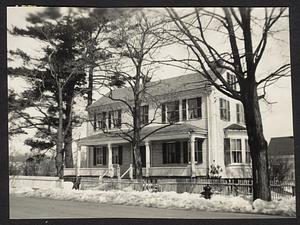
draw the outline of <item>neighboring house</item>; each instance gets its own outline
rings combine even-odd
[[[250,155],[247,138],[247,133],[245,128],[243,107],[241,103],[224,95],[218,91],[198,74],[189,74],[156,82],[152,82],[148,91],[152,98],[148,96],[147,101],[143,102],[142,121],[146,123],[155,116],[155,124],[151,124],[142,129],[142,137],[158,127],[163,126],[170,120],[175,124],[155,132],[142,143],[141,152],[143,168],[143,175],[147,177],[164,178],[208,176],[210,165],[214,163],[222,168],[221,177],[228,177],[247,178],[251,177]],[[106,97],[102,97],[87,108],[92,122],[88,128],[88,136],[78,140],[78,153],[77,166],[80,159],[80,155],[84,154],[86,168],[77,169],[77,174],[83,176],[102,176],[108,170],[112,171],[118,164],[122,175],[133,163],[133,153],[128,142],[118,136],[119,128],[126,129],[125,122],[131,122],[130,118],[126,112],[127,108],[119,102],[113,101]],[[113,97],[122,99],[130,102],[132,95],[129,88],[121,88],[113,91]],[[65,168],[65,176],[75,175],[75,169]],[[237,88],[233,77],[229,74],[224,74],[236,89]]]
[[[271,170],[271,176],[273,179],[282,180],[294,180],[295,178],[294,152],[294,138],[293,136],[289,136],[287,137],[281,137],[271,138],[269,145],[268,151],[270,168]]]

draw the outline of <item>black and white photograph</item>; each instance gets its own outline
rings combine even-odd
[[[109,218],[164,219],[285,219],[296,218],[296,178],[293,115],[290,14],[290,7],[81,7],[20,5],[7,7],[7,60],[9,203],[9,219],[105,219]]]

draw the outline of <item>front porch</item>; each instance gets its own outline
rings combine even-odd
[[[144,167],[142,168],[143,176],[146,177],[192,177],[192,172],[191,167],[192,166],[188,165],[185,167],[151,167],[147,170],[150,172],[146,175],[146,168]],[[99,177],[103,178],[104,176],[113,177],[118,177],[118,173],[117,173],[116,169],[113,169],[113,175],[110,175],[108,171],[109,171],[108,167],[106,168],[79,168],[78,170],[78,174],[76,174],[76,172],[74,168],[65,168],[64,171],[64,176],[77,176],[75,175],[90,177]],[[205,169],[200,168],[196,166],[195,172],[195,176],[202,176],[206,173]],[[130,170],[133,170],[133,168],[133,167],[127,169],[131,169],[126,173],[120,174],[120,180],[124,177],[132,179],[133,178],[130,174]]]
[[[143,169],[143,177],[190,177],[203,176],[207,175],[208,169],[208,153],[207,140],[206,136],[207,132],[192,125],[181,124],[170,126],[162,129],[146,138],[141,144],[141,157]],[[133,178],[133,172],[134,158],[132,149],[130,145],[127,141],[116,135],[102,133],[97,135],[92,136],[78,140],[76,168],[65,168],[64,173],[65,176],[98,176],[100,179],[104,177]],[[82,163],[81,156],[82,147],[86,148],[85,157],[85,168],[80,167]],[[143,132],[151,132],[154,128],[150,128]]]

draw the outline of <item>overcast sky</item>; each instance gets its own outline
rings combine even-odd
[[[291,88],[291,78],[284,78],[269,88],[267,96],[269,101],[277,103],[270,105],[268,105],[262,102],[261,106],[265,136],[268,142],[271,137],[286,136],[293,136],[292,121],[292,111]],[[289,54],[290,50],[289,45],[289,37],[288,20],[280,26],[285,28],[286,32],[280,32],[279,37],[275,39],[269,39],[268,46],[258,69],[258,74],[267,72],[279,65],[281,65],[283,61],[289,61]],[[33,13],[43,8],[39,7],[9,7],[7,12],[7,26],[9,30],[13,26],[23,27],[27,25],[25,18],[29,13]],[[37,50],[40,44],[39,42],[27,38],[13,37],[8,34],[8,50],[19,48],[29,53],[38,54]],[[175,76],[182,75],[182,71],[175,68],[167,67],[162,67],[159,72],[160,76],[159,78],[162,79]],[[18,89],[22,89],[24,84],[25,83],[17,80],[9,83],[9,86]],[[177,54],[182,54],[183,49],[176,49],[172,48],[168,53]],[[21,135],[15,142],[17,148],[23,142]]]

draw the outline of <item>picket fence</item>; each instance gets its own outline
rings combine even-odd
[[[124,189],[128,188],[139,191],[145,190],[147,189],[153,191],[164,191],[168,192],[173,191],[179,193],[187,192],[190,193],[201,193],[206,185],[210,185],[214,194],[231,195],[235,196],[244,195],[252,195],[253,188],[251,179],[227,178],[214,179],[210,178],[198,178],[194,180],[188,179],[177,179],[173,180],[163,179],[152,179],[140,181],[134,180],[125,180],[109,179],[105,179],[101,181],[95,182],[95,180],[83,179],[81,189],[94,189],[105,190]],[[295,181],[270,181],[270,187],[271,191],[272,199],[278,199],[286,197],[291,197],[295,196]]]

